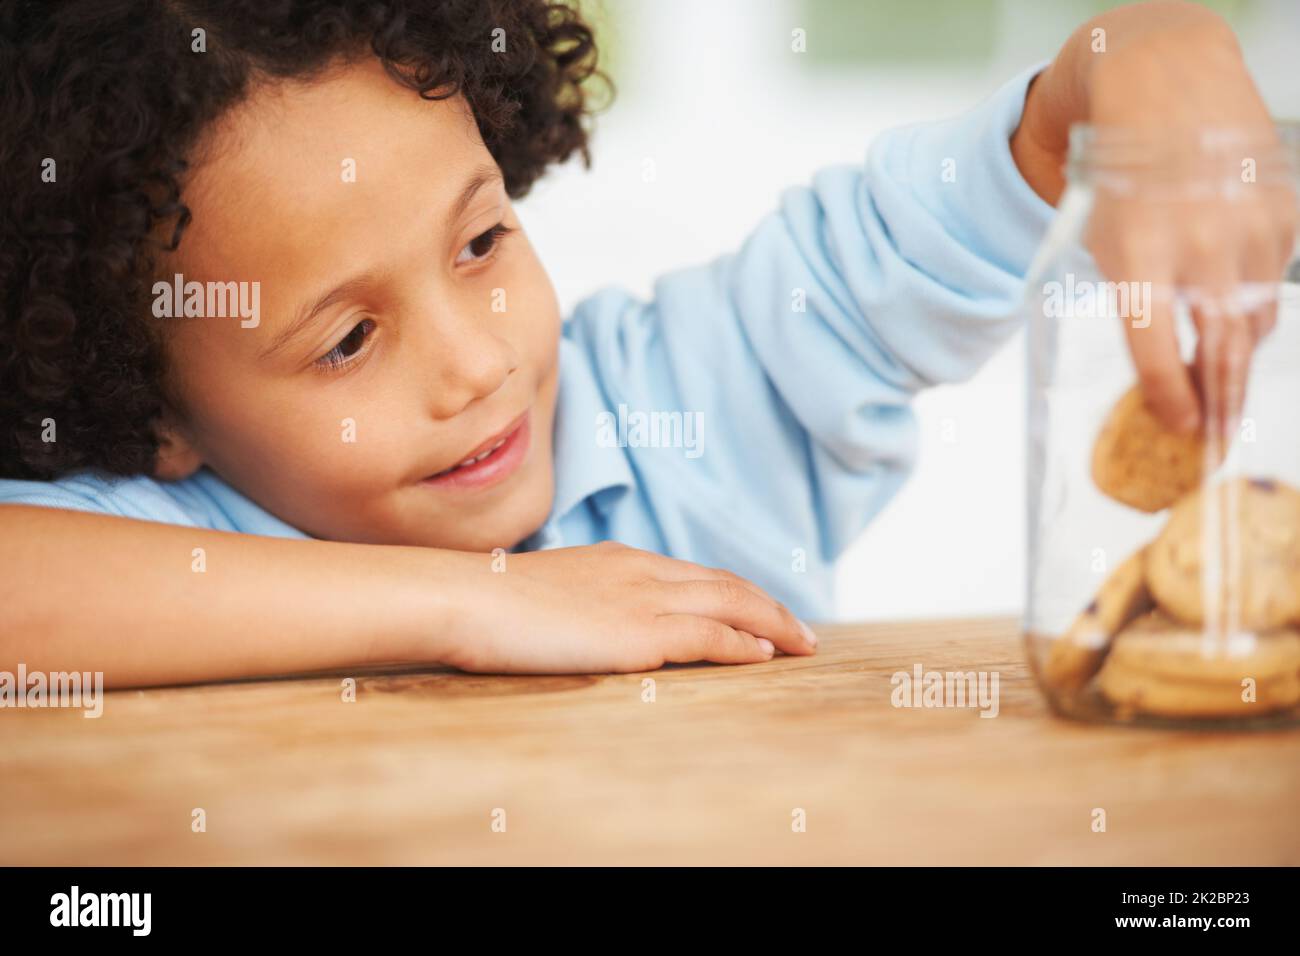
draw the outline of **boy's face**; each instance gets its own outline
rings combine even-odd
[[[519,226],[496,167],[462,97],[429,102],[394,82],[373,58],[306,85],[270,85],[222,119],[208,134],[183,197],[194,215],[177,253],[161,265],[163,279],[181,273],[185,282],[259,282],[259,320],[216,317],[166,319],[170,386],[181,406],[158,468],[159,477],[180,477],[204,463],[258,504],[305,532],[320,538],[488,551],[513,545],[541,526],[551,506],[553,488],[551,436],[557,385],[558,302],[545,271]],[[507,442],[478,464],[430,479],[496,443],[506,433]],[[492,241],[498,223],[516,231]]]

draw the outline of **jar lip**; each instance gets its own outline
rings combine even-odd
[[[1069,129],[1069,143],[1071,159],[1085,159],[1088,152],[1111,148],[1130,148],[1170,147],[1182,150],[1191,148],[1210,153],[1254,147],[1287,151],[1300,150],[1300,120],[1274,120],[1271,126],[1275,138],[1264,135],[1259,126],[1210,125],[1178,128],[1162,128],[1100,125],[1087,122],[1074,122]]]
[[[1145,127],[1103,126],[1077,122],[1070,127],[1066,172],[1070,182],[1095,183],[1122,192],[1158,189],[1198,195],[1207,189],[1234,192],[1244,182],[1300,184],[1300,121],[1273,121],[1270,133],[1257,126],[1210,125],[1172,129]],[[1249,169],[1248,180],[1242,173]]]

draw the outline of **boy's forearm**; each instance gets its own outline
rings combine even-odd
[[[0,670],[13,671],[21,661],[29,671],[102,671],[106,687],[177,683],[299,672],[410,658],[439,660],[439,641],[447,615],[446,595],[458,591],[448,583],[465,557],[429,549],[292,540],[205,530],[41,507],[5,506],[0,507]]]

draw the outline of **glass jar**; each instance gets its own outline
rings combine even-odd
[[[1300,212],[1300,124],[1281,124],[1275,140],[1224,129],[1164,138],[1079,125],[1072,130],[1066,192],[1028,276],[1028,561],[1024,634],[1035,677],[1056,714],[1080,719],[1176,727],[1261,728],[1300,723],[1300,244],[1275,243],[1273,259],[1248,245],[1215,250],[1213,229],[1201,231],[1202,270],[1189,280],[1117,274],[1114,252],[1127,244],[1120,224],[1181,223],[1193,204],[1216,211],[1225,225],[1265,207]],[[1204,427],[1188,436],[1167,431],[1152,414],[1139,383],[1131,342],[1170,314],[1180,354],[1200,393]],[[1221,377],[1209,373],[1219,349],[1213,319],[1228,309],[1256,319],[1275,313],[1277,322],[1255,347],[1239,415],[1231,415]]]

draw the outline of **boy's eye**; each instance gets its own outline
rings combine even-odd
[[[317,365],[327,369],[333,369],[348,364],[349,360],[359,353],[366,339],[375,326],[373,320],[366,318],[353,327],[341,341],[317,361]]]
[[[459,253],[456,260],[457,264],[479,261],[486,259],[495,251],[501,238],[514,231],[513,227],[507,227],[502,223],[498,223],[488,230],[471,240]]]

